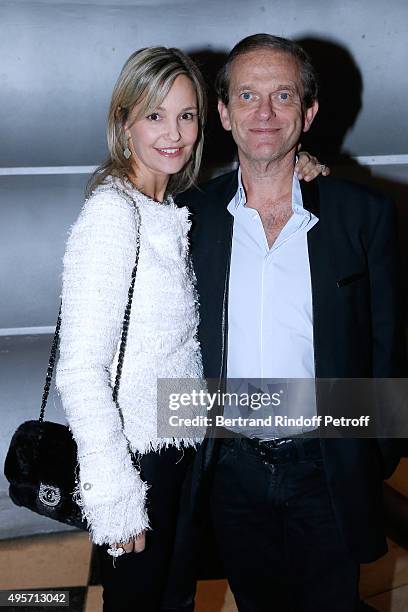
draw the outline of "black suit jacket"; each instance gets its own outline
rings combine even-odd
[[[317,378],[380,378],[405,376],[405,352],[398,279],[397,252],[394,211],[390,202],[377,193],[357,185],[331,178],[319,178],[310,183],[301,182],[303,205],[320,219],[307,235],[312,289],[315,369]],[[199,189],[190,190],[177,198],[178,205],[188,205],[192,213],[191,252],[200,302],[200,322],[199,335],[206,378],[222,379],[226,373],[226,352],[228,328],[228,288],[233,218],[226,209],[237,189],[237,172],[232,172],[211,181]],[[365,562],[375,559],[386,551],[382,517],[382,479],[390,475],[398,463],[398,446],[394,442],[369,439],[322,439],[321,444],[327,479],[335,513],[346,542],[357,560]],[[217,446],[217,440],[206,439],[197,457],[194,480],[198,489],[211,472]]]

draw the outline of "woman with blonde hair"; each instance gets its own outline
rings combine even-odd
[[[188,261],[188,233],[190,225],[187,208],[175,206],[172,195],[190,187],[196,179],[201,159],[206,105],[204,84],[199,70],[188,56],[175,48],[153,47],[134,52],[126,62],[114,88],[109,113],[107,134],[109,154],[107,161],[97,170],[90,183],[85,204],[70,234],[64,259],[60,356],[57,372],[57,383],[70,426],[78,447],[79,481],[76,493],[94,541],[108,553],[102,565],[102,581],[104,589],[104,612],[157,611],[160,607],[171,557],[182,483],[200,438],[158,438],[157,433],[157,378],[200,378],[202,374],[200,352],[196,336],[198,317],[193,273]],[[308,159],[302,160],[315,175],[319,172],[317,165]],[[126,346],[120,340],[125,328],[127,333]]]

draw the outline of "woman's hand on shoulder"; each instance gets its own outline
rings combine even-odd
[[[305,151],[298,151],[298,156],[299,158],[295,166],[295,173],[298,179],[301,180],[303,179],[308,182],[314,179],[321,174],[323,176],[328,176],[330,173],[330,168],[319,161],[316,157]]]

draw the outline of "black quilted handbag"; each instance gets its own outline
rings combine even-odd
[[[4,472],[9,484],[9,496],[16,505],[25,507],[38,514],[43,515],[63,523],[87,530],[86,522],[82,517],[81,509],[72,496],[77,482],[77,447],[68,427],[60,424],[44,420],[45,409],[51,384],[59,341],[59,334],[61,322],[61,306],[50,354],[43,393],[39,419],[27,421],[18,427],[12,438],[5,462]],[[118,393],[127,337],[139,252],[139,232],[136,244],[136,258],[128,294],[128,300],[124,316],[119,352],[119,357],[112,397],[117,402]],[[131,200],[133,205],[137,206],[130,194],[118,189],[123,196]]]

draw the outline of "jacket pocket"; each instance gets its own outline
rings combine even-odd
[[[366,277],[368,272],[364,271],[360,271],[362,272],[355,273],[337,280],[336,283],[339,288],[349,285],[357,281]]]

